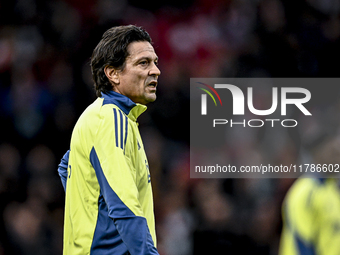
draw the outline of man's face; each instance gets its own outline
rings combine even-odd
[[[128,97],[135,103],[145,104],[152,102],[156,100],[156,93],[157,81],[160,71],[157,66],[158,62],[158,58],[156,54],[152,45],[148,42],[144,41],[140,42],[132,42],[127,49],[130,55],[126,58],[124,70],[117,72],[117,81],[113,90]]]

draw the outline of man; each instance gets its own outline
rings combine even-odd
[[[283,205],[283,228],[280,245],[279,255],[340,255],[340,189],[339,172],[340,150],[340,142],[339,138],[331,138],[318,147],[314,154],[315,165],[319,164],[319,170],[315,169],[314,176],[305,176],[296,180],[288,192]],[[329,174],[317,178],[325,169],[330,169]],[[321,167],[325,168],[320,172]]]
[[[95,255],[118,254],[129,254],[136,255],[157,254],[152,192],[148,163],[136,121],[138,116],[146,110],[146,104],[156,100],[157,81],[160,71],[157,66],[158,58],[151,43],[151,39],[148,33],[141,28],[131,25],[114,27],[105,32],[101,40],[94,50],[91,59],[91,66],[96,92],[98,97],[82,114],[76,124],[72,134],[70,151],[65,154],[59,166],[58,171],[66,191],[64,229],[64,255],[90,254]]]

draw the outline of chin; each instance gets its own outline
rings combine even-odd
[[[147,103],[154,102],[156,99],[157,98],[155,94],[153,95],[152,95],[148,97],[145,99],[147,102]]]

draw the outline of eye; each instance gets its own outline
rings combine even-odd
[[[144,60],[138,63],[141,65],[147,65],[148,63],[148,61]]]

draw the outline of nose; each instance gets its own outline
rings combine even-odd
[[[158,67],[154,62],[152,66],[152,67],[149,72],[149,75],[154,76],[159,76],[161,73],[160,69]]]

